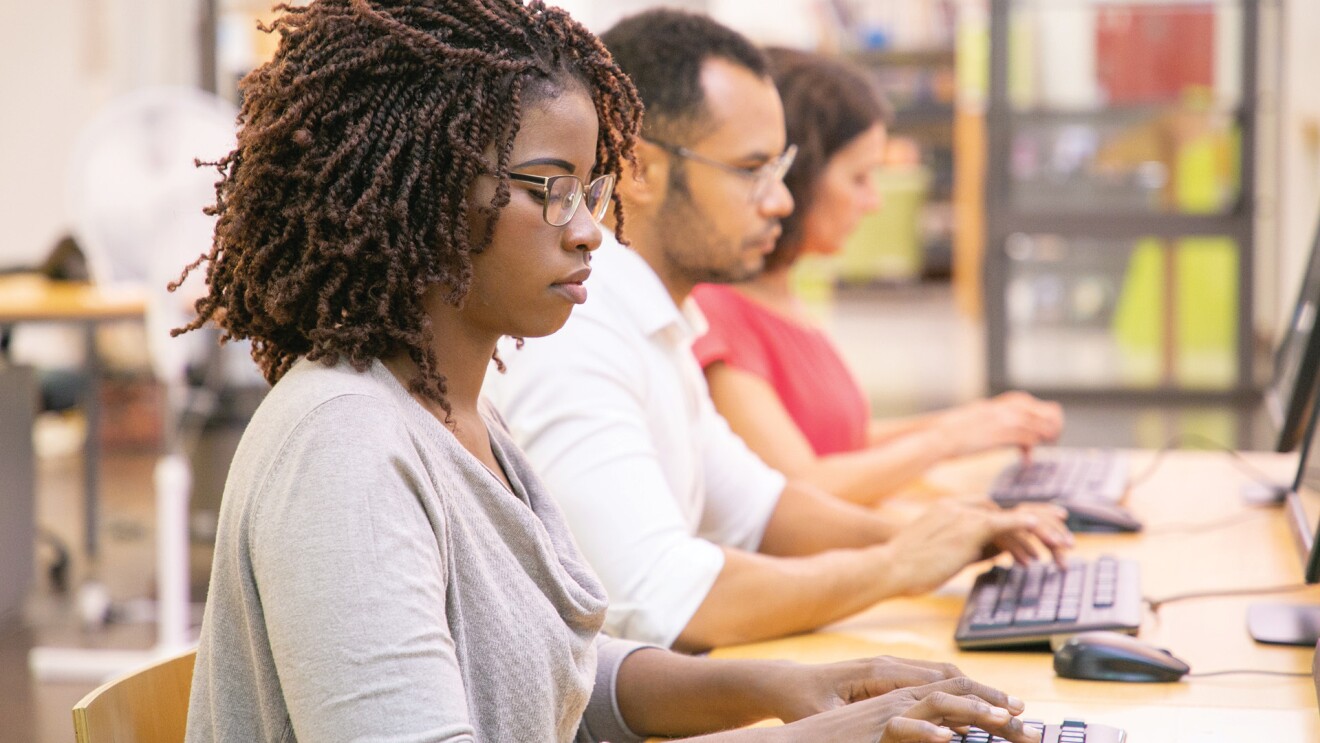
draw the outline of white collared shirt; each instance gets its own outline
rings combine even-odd
[[[717,544],[755,552],[786,479],[754,455],[714,409],[703,375],[690,349],[704,323],[691,301],[680,311],[655,273],[637,253],[621,245],[607,232],[604,245],[594,253],[586,305],[576,308],[564,329],[543,339],[529,339],[521,351],[508,341],[499,350],[509,372],[488,374],[484,391],[500,408],[514,436],[563,509],[581,549],[605,585],[610,602],[605,631],[614,636],[671,646],[706,596],[723,566],[723,554]]]

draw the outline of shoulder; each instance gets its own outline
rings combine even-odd
[[[234,457],[230,478],[235,489],[254,494],[266,489],[274,478],[293,478],[319,482],[331,477],[342,478],[357,470],[363,477],[386,462],[416,461],[418,445],[406,412],[401,408],[397,392],[390,388],[383,369],[356,370],[346,363],[330,366],[302,360],[272,388],[248,424]]]
[[[691,295],[702,311],[707,317],[717,314],[729,312],[746,303],[734,288],[725,285],[701,284],[694,288]]]
[[[645,350],[650,342],[647,333],[622,306],[612,301],[609,292],[600,291],[592,294],[588,302],[575,310],[562,328],[549,336],[524,339],[521,346],[507,340],[500,343],[500,355],[507,368],[507,378],[515,383],[522,379],[531,384],[555,383],[584,373],[592,375],[635,375],[646,363]]]
[[[704,284],[695,288],[692,297],[708,326],[708,332],[741,335],[747,333],[762,334],[776,324],[774,313],[749,298],[732,286]]]
[[[693,291],[693,297],[705,321],[706,327],[705,333],[693,343],[693,352],[704,369],[717,362],[725,362],[763,376],[768,374],[765,357],[769,331],[772,326],[766,311],[729,286],[701,285]]]
[[[749,324],[748,301],[731,287],[722,285],[702,284],[694,288],[691,297],[705,325],[703,335],[707,338],[706,343],[714,342],[711,338],[720,339],[721,344],[729,342],[731,334],[736,335],[748,329]]]
[[[274,386],[249,423],[233,459],[222,502],[221,527],[229,536],[246,542],[253,554],[280,554],[278,546],[291,540],[336,542],[342,534],[377,523],[396,522],[416,536],[430,533],[425,504],[440,496],[429,472],[448,465],[435,461],[446,456],[441,447],[429,446],[399,400],[402,391],[379,365],[360,373],[345,363],[331,367],[302,361]]]
[[[270,391],[252,418],[247,431],[268,437],[287,438],[306,428],[310,420],[319,423],[341,422],[355,429],[355,436],[363,438],[386,429],[399,429],[403,423],[395,397],[379,377],[370,370],[360,372],[344,362],[332,366],[304,360],[298,363]]]

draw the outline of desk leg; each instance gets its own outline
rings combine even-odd
[[[99,384],[101,371],[96,340],[96,323],[87,321],[84,325],[85,345],[85,369],[86,373],[83,406],[86,423],[86,437],[84,447],[85,543],[88,560],[93,560],[98,553],[99,493],[99,459],[100,437]]]

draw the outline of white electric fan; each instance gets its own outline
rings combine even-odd
[[[155,611],[158,636],[154,647],[143,652],[34,647],[28,660],[35,675],[44,678],[101,679],[160,657],[185,650],[191,642],[188,555],[188,507],[191,479],[183,421],[188,410],[189,394],[186,372],[190,362],[206,358],[215,336],[196,332],[172,339],[168,330],[186,323],[192,315],[192,301],[201,293],[202,275],[194,275],[174,294],[165,289],[184,266],[210,247],[215,219],[202,212],[214,199],[215,168],[195,166],[195,160],[215,161],[234,149],[237,109],[225,100],[193,88],[157,87],[136,91],[114,101],[85,127],[72,151],[68,193],[73,235],[86,254],[92,280],[105,287],[137,286],[147,299],[146,344],[152,370],[166,390],[165,451],[155,467],[157,566]],[[104,588],[86,584],[81,592],[104,595]]]

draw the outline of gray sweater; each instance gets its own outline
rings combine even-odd
[[[275,385],[244,433],[226,483],[208,599],[192,687],[187,736],[188,741],[506,741],[637,740],[619,716],[613,687],[619,665],[636,644],[597,638],[606,610],[605,592],[579,553],[557,508],[490,407],[483,408],[495,452],[515,490],[512,494],[377,362],[365,373],[303,360]]]

